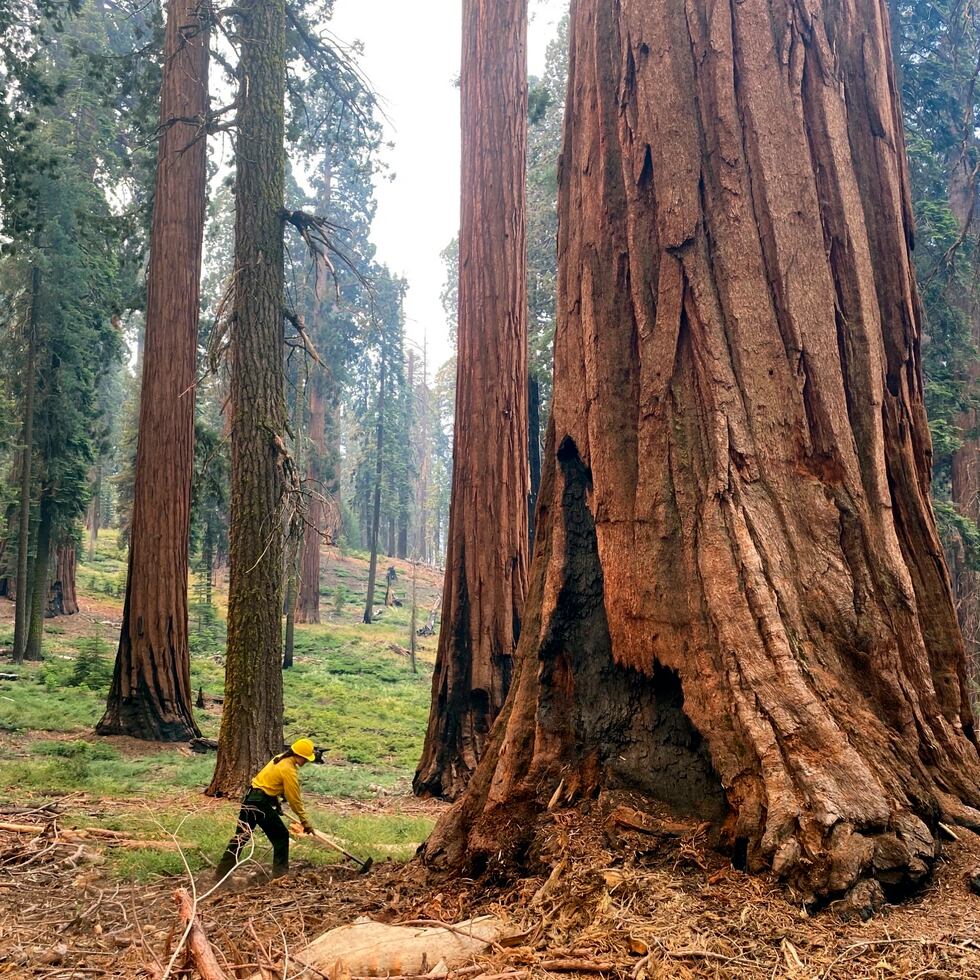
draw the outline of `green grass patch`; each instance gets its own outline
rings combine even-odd
[[[205,812],[186,814],[166,812],[159,815],[149,812],[131,811],[101,820],[99,826],[122,830],[134,838],[177,839],[181,851],[155,848],[137,849],[107,849],[107,861],[113,873],[123,878],[144,881],[159,877],[185,874],[185,863],[195,874],[215,865],[234,830],[239,805],[230,803]],[[316,826],[333,837],[338,844],[359,858],[408,860],[432,829],[434,821],[427,817],[380,814],[354,815],[319,812],[313,806],[311,816]],[[291,844],[291,861],[317,865],[334,864],[345,860],[342,856],[323,845],[304,838]],[[258,830],[253,838],[252,860],[267,868],[271,863],[271,848],[264,834]]]
[[[383,608],[383,582],[376,593],[378,616],[372,625],[361,624],[367,570],[351,563],[327,571],[322,625],[296,625],[294,668],[284,673],[285,735],[290,740],[307,734],[326,749],[325,764],[304,768],[302,779],[307,805],[314,822],[352,852],[362,857],[407,859],[431,829],[432,820],[417,816],[345,814],[318,803],[319,798],[370,799],[391,791],[406,791],[420,755],[428,714],[435,641],[430,638],[418,655],[418,674],[392,647],[403,649],[409,645],[410,606]],[[238,802],[208,802],[187,816],[188,799],[208,785],[214,766],[214,754],[192,755],[175,747],[97,739],[91,732],[104,711],[117,643],[113,628],[97,624],[83,637],[64,620],[47,629],[43,663],[17,666],[18,681],[0,683],[0,792],[9,798],[46,800],[56,795],[81,792],[93,799],[128,801],[117,811],[89,819],[102,825],[157,839],[166,830],[177,834],[192,872],[203,870],[216,861],[234,828]],[[191,680],[195,698],[199,687],[210,697],[224,691],[225,595],[215,591],[215,606],[193,601],[190,610]],[[95,556],[78,571],[81,595],[96,599],[121,594],[127,564],[112,532],[101,534]],[[109,848],[107,869],[121,877],[141,879],[184,873],[180,855],[172,850]],[[305,840],[293,849],[295,860],[329,864],[339,856]],[[211,703],[194,714],[204,736],[217,737],[222,709]],[[271,860],[266,839],[259,833],[255,858],[266,864]],[[11,643],[12,629],[0,629],[0,645]],[[404,600],[406,584],[400,571],[399,594]],[[419,623],[427,615],[420,598]],[[146,800],[146,810],[128,804]]]

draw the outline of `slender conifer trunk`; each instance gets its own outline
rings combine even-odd
[[[285,0],[244,0],[239,6],[241,48],[238,72],[239,96],[237,148],[235,258],[237,280],[231,328],[231,450],[230,565],[225,697],[216,766],[208,794],[237,796],[254,773],[281,748],[283,711],[282,659],[284,456],[286,411],[284,389],[284,304],[283,241],[285,162],[284,140],[285,58]]]
[[[22,591],[29,599],[29,611],[24,658],[30,661],[38,661],[42,659],[43,626],[48,584],[48,573],[50,557],[54,511],[53,503],[46,495],[42,495],[39,511],[36,546],[36,554],[31,568],[29,586]]]
[[[31,304],[27,322],[27,355],[23,384],[24,388],[20,482],[19,517],[17,544],[14,650],[14,663],[20,663],[25,656],[30,601],[28,583],[33,444],[34,407],[36,387],[37,355],[37,319],[36,310],[40,286],[40,269],[34,262],[31,272]],[[35,248],[39,243],[39,236],[35,234]]]
[[[364,623],[369,624],[373,621],[374,596],[376,585],[381,513],[381,497],[383,466],[384,419],[386,377],[386,361],[382,352],[380,371],[378,410],[376,432],[376,468],[374,492],[373,512],[370,535],[371,546],[366,601],[363,619]]]

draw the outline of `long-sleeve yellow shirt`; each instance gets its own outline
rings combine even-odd
[[[251,786],[273,797],[284,797],[304,827],[311,826],[301,798],[299,777],[297,771],[297,761],[295,756],[289,755],[282,759],[274,758],[253,778]]]

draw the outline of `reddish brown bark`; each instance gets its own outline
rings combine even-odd
[[[527,585],[528,545],[526,213],[525,209],[527,0],[465,0],[461,78],[462,170],[457,377],[452,486],[444,590],[444,609],[425,747],[413,784],[417,793],[452,798],[460,793],[483,752],[489,728],[503,704],[508,689]]]
[[[951,469],[951,497],[960,513],[980,525],[980,440],[977,436],[978,412],[969,409],[958,420],[959,429],[964,435],[963,444],[953,458]],[[959,620],[964,636],[970,661],[970,673],[975,689],[980,689],[980,575],[971,566],[962,546],[953,554],[951,566]],[[953,167],[950,182],[950,206],[965,241],[980,218],[978,178],[969,168],[968,146],[971,150],[975,140],[971,132],[963,143],[964,151]],[[980,299],[975,290],[958,298],[964,307],[962,311],[970,323],[973,343],[980,349]],[[980,364],[975,359],[971,365],[970,376],[974,385],[980,382]],[[973,116],[964,114],[970,120]]]
[[[721,838],[750,869],[772,868],[806,899],[844,894],[856,886],[865,907],[924,879],[937,853],[937,818],[980,827],[980,766],[965,685],[963,647],[929,499],[931,449],[922,400],[919,308],[908,251],[911,219],[900,116],[881,0],[812,0],[804,6],[749,0],[737,3],[577,0],[572,15],[570,83],[559,196],[559,286],[553,409],[539,504],[536,550],[514,688],[467,794],[438,825],[424,850],[427,862],[457,867],[523,859],[537,812],[564,779],[563,804],[615,784],[721,820]]]
[[[76,586],[76,546],[73,536],[62,540],[55,549],[49,572],[49,582],[45,617],[51,617],[66,615],[76,615],[79,611]]]
[[[323,390],[324,384],[321,367],[313,376],[310,383],[308,436],[310,448],[306,479],[310,494],[308,501],[301,561],[299,596],[296,612],[296,621],[302,623],[320,623],[320,578],[321,548],[324,535],[327,531],[326,523],[327,509],[322,498],[326,489],[322,479],[322,461],[326,451],[326,407]]]
[[[319,623],[321,553],[324,540],[333,543],[339,530],[336,518],[340,513],[332,501],[339,487],[336,472],[339,449],[334,447],[337,438],[336,419],[336,391],[332,371],[324,365],[317,365],[310,381],[309,416],[308,436],[310,445],[306,481],[310,492],[302,550],[297,621],[303,623]],[[316,294],[319,298],[313,326],[314,336],[319,343],[328,331],[328,320],[334,310],[333,293],[330,270],[325,262],[319,261],[316,268]],[[324,152],[322,171],[323,184],[318,206],[321,214],[329,213],[332,190],[332,147],[326,146]]]
[[[208,30],[197,0],[171,0],[168,6],[160,111],[161,119],[150,252],[139,427],[127,583],[119,644],[106,711],[96,730],[100,735],[123,734],[149,739],[184,740],[200,734],[192,717],[187,614],[188,550],[194,431],[194,392],[199,306],[199,286],[206,186],[206,146],[199,124],[174,120],[203,120],[208,110]]]

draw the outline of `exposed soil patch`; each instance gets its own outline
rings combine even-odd
[[[517,946],[492,951],[476,962],[486,975],[513,972],[515,979],[581,972],[630,980],[695,977],[796,978],[980,978],[980,900],[966,888],[966,873],[980,862],[980,839],[965,831],[945,851],[937,874],[923,892],[901,907],[889,907],[869,922],[844,922],[831,910],[809,917],[773,881],[740,873],[707,846],[701,831],[660,838],[623,829],[617,834],[590,815],[569,811],[554,813],[538,834],[543,873],[514,882],[439,880],[414,863],[381,862],[366,876],[345,867],[313,868],[298,860],[290,878],[271,883],[260,873],[240,875],[236,884],[204,900],[200,918],[220,961],[231,975],[249,976],[261,954],[280,961],[285,949],[296,951],[325,930],[365,915],[382,921],[433,920],[452,922],[490,910],[506,915],[527,931]],[[0,975],[15,977],[146,977],[166,964],[180,936],[173,894],[188,878],[165,878],[147,885],[109,880],[98,860],[99,845],[63,845],[52,838],[0,832]],[[432,812],[437,803],[399,799],[364,803],[336,802],[348,810]],[[209,887],[207,874],[198,876],[198,889]],[[116,813],[124,801],[111,801]]]

